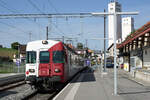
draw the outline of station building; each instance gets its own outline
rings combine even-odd
[[[122,58],[123,58],[124,69],[129,72],[135,69],[143,69],[150,70],[150,22],[147,22],[147,23],[137,30],[134,31],[129,34],[122,43],[117,45],[117,47],[119,50],[119,57]]]

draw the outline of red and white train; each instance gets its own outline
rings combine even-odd
[[[34,41],[30,42],[27,44],[26,53],[26,73],[25,71],[26,77],[26,82],[31,84],[35,86],[37,88],[44,88],[42,87],[51,88],[52,86],[52,84],[59,83],[64,83],[67,81],[74,75],[79,71],[85,68],[84,63],[84,59],[79,55],[72,49],[67,46],[61,42],[60,41],[48,40],[37,40],[39,41]]]

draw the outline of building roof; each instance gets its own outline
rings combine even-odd
[[[150,21],[148,22],[140,28],[134,32],[131,33],[125,40],[126,41],[123,41],[119,46],[118,44],[117,48],[121,48],[127,44],[131,42],[141,36],[149,32],[150,32]]]
[[[20,53],[22,54],[26,54],[26,45],[20,45]]]

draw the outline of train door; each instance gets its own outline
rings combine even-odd
[[[26,54],[26,76],[30,75],[35,76],[37,75],[37,57],[36,53],[37,55],[36,51],[27,51]]]
[[[51,52],[47,51],[43,50],[45,51],[41,50],[39,52],[39,76],[50,76],[50,70],[51,72],[50,65],[50,53]]]

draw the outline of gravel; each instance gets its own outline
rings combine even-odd
[[[30,85],[26,84],[25,84],[23,85],[22,85],[18,87],[4,91],[0,92],[0,100],[20,100],[29,95],[36,91],[35,89],[32,89]]]

